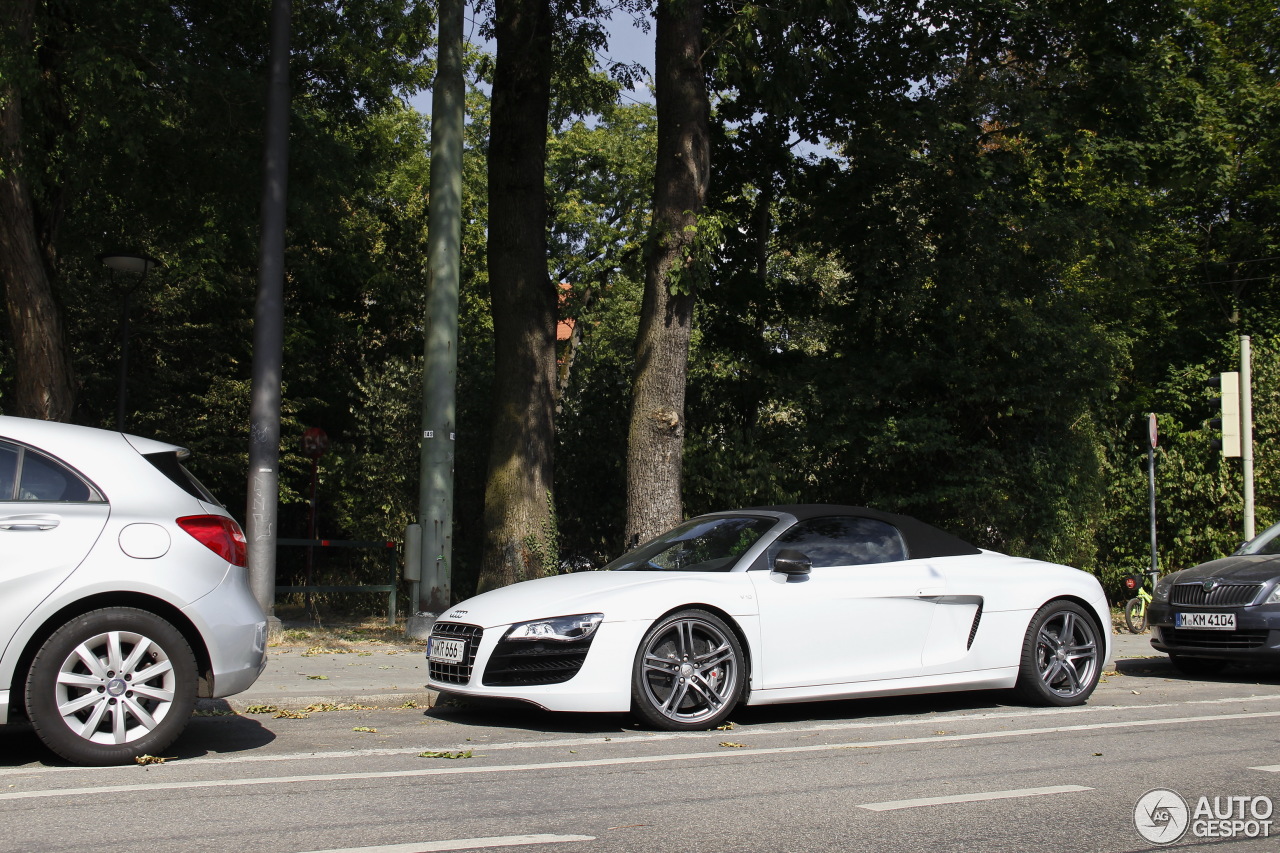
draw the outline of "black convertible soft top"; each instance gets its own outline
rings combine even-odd
[[[905,541],[909,558],[916,559],[936,557],[974,555],[981,553],[978,548],[959,538],[909,516],[888,513],[864,507],[822,504],[800,504],[743,508],[742,512],[758,511],[779,512],[790,514],[800,521],[816,518],[834,516],[849,516],[871,518],[891,524],[899,530]]]

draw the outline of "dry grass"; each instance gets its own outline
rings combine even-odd
[[[307,617],[305,613],[290,613],[277,608],[277,615],[281,620],[281,631],[272,637],[268,647],[275,648],[320,649],[327,653],[344,653],[376,648],[419,648],[425,646],[425,641],[406,637],[403,618],[394,626],[388,626],[385,617],[339,617],[327,618],[320,616]]]

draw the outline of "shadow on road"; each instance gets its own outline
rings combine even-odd
[[[277,736],[254,718],[236,715],[207,717],[193,717],[183,735],[160,757],[180,759],[228,754],[254,750],[272,742]],[[68,767],[73,766],[45,748],[28,722],[0,727],[0,770],[27,767]]]
[[[988,711],[1019,704],[1010,691],[970,691],[972,692],[811,702],[764,706],[739,706],[729,718],[737,725],[760,725],[864,720],[869,721],[904,716],[914,717],[937,713]],[[498,728],[560,734],[608,734],[620,731],[646,731],[631,716],[623,714],[596,714],[549,712],[521,702],[491,700],[483,703],[451,698],[424,713],[425,717],[449,722],[454,725],[482,729]]]
[[[1125,676],[1140,678],[1153,678],[1224,684],[1251,684],[1280,685],[1280,667],[1238,664],[1229,665],[1221,674],[1192,676],[1181,673],[1165,654],[1151,657],[1126,659],[1116,661],[1116,670]]]

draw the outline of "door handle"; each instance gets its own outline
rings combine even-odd
[[[53,517],[29,515],[25,516],[16,516],[0,518],[0,530],[21,531],[41,531],[55,529],[60,523],[60,519]]]
[[[945,594],[945,587],[941,586],[935,587],[924,587],[917,589],[915,595],[921,598],[940,597]]]

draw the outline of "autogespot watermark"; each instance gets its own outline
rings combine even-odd
[[[1171,844],[1183,838],[1188,832],[1195,838],[1219,839],[1271,837],[1272,831],[1273,801],[1265,795],[1199,796],[1193,806],[1177,792],[1167,789],[1154,789],[1143,795],[1136,803],[1133,817],[1135,826],[1144,839],[1157,844]]]

